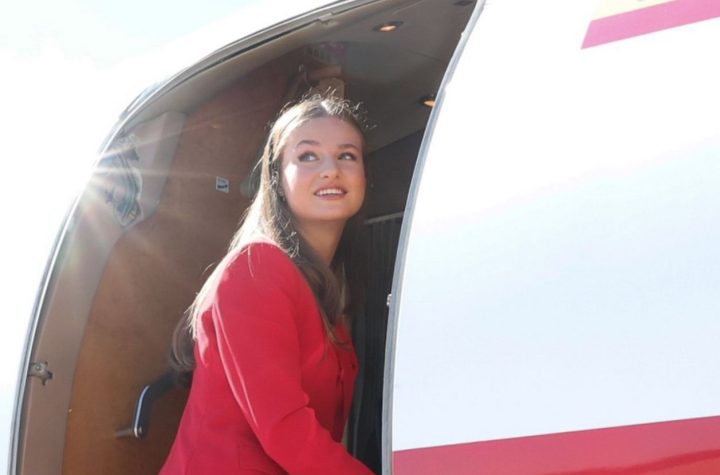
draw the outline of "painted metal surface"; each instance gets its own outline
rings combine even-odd
[[[394,460],[394,473],[411,473],[415,475],[447,474],[460,475],[473,475],[484,473],[496,475],[511,474],[592,475],[708,475],[720,473],[720,417],[567,433],[411,450],[398,452]]]
[[[582,47],[590,47],[637,36],[719,17],[720,13],[720,2],[705,0],[603,0],[589,28]]]
[[[715,45],[720,44],[720,18],[627,38],[599,48],[582,47],[599,2],[511,0],[486,4],[451,80],[447,85],[419,182],[400,268],[395,348],[389,417],[393,473],[533,473],[719,473],[720,360],[717,356],[720,327],[716,294],[720,281],[720,130],[718,124],[720,69],[715,67]]]

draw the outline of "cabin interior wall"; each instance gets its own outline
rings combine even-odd
[[[368,158],[369,190],[366,205],[366,215],[370,218],[402,212],[405,207],[417,156],[423,136],[422,130],[394,142],[372,153]]]
[[[188,114],[160,203],[154,214],[125,233],[113,250],[98,289],[87,325],[77,366],[67,426],[63,473],[76,475],[91,474],[157,474],[171,445],[186,397],[183,390],[171,391],[153,410],[151,429],[146,439],[116,438],[114,432],[130,425],[135,402],[142,388],[168,369],[167,358],[172,331],[207,275],[206,268],[221,258],[248,202],[240,191],[240,183],[248,174],[262,145],[267,125],[279,110],[291,73],[298,63],[286,56],[257,70]],[[228,193],[215,191],[215,176],[229,178],[230,186]]]

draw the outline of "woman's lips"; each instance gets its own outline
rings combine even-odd
[[[344,196],[347,192],[341,188],[337,187],[331,187],[329,188],[324,188],[317,191],[314,194],[319,197],[327,198],[340,197]]]

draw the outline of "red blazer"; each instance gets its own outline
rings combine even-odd
[[[196,366],[189,398],[170,454],[160,473],[164,475],[281,474],[372,474],[368,468],[348,454],[340,442],[349,411],[358,367],[355,353],[350,345],[345,350],[329,342],[314,295],[300,271],[282,251],[274,245],[255,243],[239,253],[226,268],[210,305],[201,317],[195,349]],[[339,337],[347,339],[345,328],[338,328]]]

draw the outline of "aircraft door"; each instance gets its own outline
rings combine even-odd
[[[720,471],[720,374],[717,290],[720,280],[720,166],[720,130],[717,125],[719,71],[713,59],[720,36],[720,11],[688,1],[625,2],[516,0],[486,4],[470,23],[472,33],[446,79],[421,151],[400,242],[391,310],[385,403],[385,470],[397,474],[471,473],[572,474],[600,468],[626,473],[678,473],[679,469],[707,475]]]

